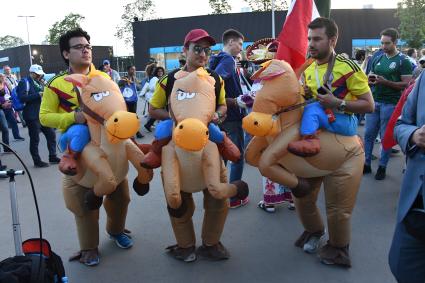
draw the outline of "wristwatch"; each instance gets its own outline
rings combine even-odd
[[[344,112],[346,109],[346,102],[347,101],[343,100],[342,101],[340,104],[337,108],[338,111]]]

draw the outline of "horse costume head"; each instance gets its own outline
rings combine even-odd
[[[176,124],[173,134],[173,140],[177,146],[190,151],[198,151],[204,148],[209,139],[208,124],[211,120],[215,111],[216,105],[216,100],[214,88],[215,82],[214,78],[209,75],[204,68],[200,68],[195,71],[190,73],[183,71],[176,73],[176,79],[170,99],[171,112]]]
[[[261,87],[256,94],[252,112],[243,119],[243,128],[250,134],[256,136],[264,136],[275,135],[280,132],[281,128],[295,121],[295,115],[299,115],[297,111],[283,115],[274,115],[280,110],[288,106],[296,104],[300,99],[300,85],[294,72],[289,64],[284,61],[273,59],[262,64],[261,68],[252,75],[252,80],[261,80]]]
[[[132,137],[139,130],[139,120],[136,114],[128,112],[124,99],[116,83],[102,75],[100,71],[94,70],[89,75],[73,74],[66,76],[64,80],[71,82],[74,86],[77,93],[80,106],[87,120],[89,125],[95,123],[99,123],[105,127],[107,138],[109,142],[114,144]]]

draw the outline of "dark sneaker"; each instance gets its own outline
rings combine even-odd
[[[397,154],[401,151],[400,150],[392,148],[391,150],[391,154]]]
[[[364,164],[363,174],[368,174],[372,173],[371,165],[368,165]]]
[[[334,247],[330,245],[328,243],[324,246],[323,246],[319,252],[319,256],[320,260],[323,264],[330,265],[336,265],[348,268],[351,267],[351,262],[349,254],[349,246],[344,247],[340,248]]]
[[[150,126],[146,125],[144,125],[144,127],[148,132],[152,132],[152,130]]]
[[[136,134],[136,138],[142,138],[145,136],[138,131]]]
[[[128,249],[132,247],[133,245],[133,241],[130,236],[125,233],[124,232],[116,235],[112,235],[107,232],[107,236],[108,235],[110,239],[114,240],[117,246],[123,249]]]
[[[182,248],[177,245],[173,245],[166,248],[166,249],[169,255],[170,255],[176,259],[186,262],[192,262],[196,260],[197,258],[195,251],[195,246],[190,247],[186,248]]]
[[[49,163],[52,164],[58,164],[60,162],[60,158],[59,158],[56,156],[52,156],[50,157],[49,158]]]
[[[230,254],[226,248],[220,242],[217,244],[212,246],[208,246],[204,245],[204,244],[197,249],[196,254],[202,257],[212,260],[223,260],[228,259],[230,258]]]
[[[39,162],[35,162],[34,165],[34,166],[38,168],[42,168],[49,167],[49,164],[45,162],[41,161],[37,161]]]
[[[25,141],[25,138],[21,137],[17,137],[19,138],[16,138],[13,140],[18,141]]]
[[[377,170],[377,172],[375,176],[375,179],[378,180],[384,180],[386,176],[386,167],[380,166],[379,166]]]

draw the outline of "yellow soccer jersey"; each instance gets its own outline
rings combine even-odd
[[[356,96],[360,96],[370,91],[367,77],[358,65],[354,61],[345,58],[338,54],[336,57],[335,64],[330,79],[332,79],[332,92],[337,97],[348,101],[357,100]],[[318,88],[323,85],[323,78],[329,64],[325,64],[317,65],[315,61],[304,71],[305,83],[311,90],[314,96],[316,97]]]

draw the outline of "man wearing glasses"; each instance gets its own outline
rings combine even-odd
[[[52,78],[44,89],[40,112],[40,122],[47,127],[57,128],[64,132],[73,124],[85,124],[86,120],[83,114],[79,109],[78,99],[72,83],[65,81],[65,76],[72,73],[88,75],[94,68],[92,64],[92,47],[90,43],[90,36],[80,28],[68,31],[61,36],[59,44],[62,58],[69,67],[67,71]],[[85,204],[85,196],[87,189],[75,183],[70,176],[64,175],[62,184],[65,203],[67,207],[74,215],[79,239],[80,249],[70,260],[77,260],[88,266],[98,265],[99,261],[98,247],[99,243],[99,209],[89,209]],[[115,191],[113,196],[105,196],[104,205],[107,216],[107,224],[106,231],[119,247],[126,249],[133,245],[133,241],[124,231],[128,205],[130,200],[128,188]],[[105,72],[104,76],[109,77]],[[99,202],[103,202],[100,197]]]
[[[229,258],[229,254],[226,248],[221,244],[220,239],[228,212],[227,201],[215,199],[211,196],[207,190],[204,190],[204,205],[205,211],[204,226],[202,236],[202,247],[201,245],[195,253],[196,240],[192,222],[192,218],[195,208],[192,194],[182,192],[182,206],[177,209],[168,208],[177,244],[167,248],[169,254],[176,259],[186,262],[191,262],[196,260],[197,254],[215,260],[220,260]],[[175,74],[182,71],[191,72],[195,71],[199,68],[204,68],[207,63],[211,51],[210,46],[215,45],[215,41],[205,30],[199,29],[193,29],[186,36],[184,42],[183,52],[186,58],[186,63],[183,68],[171,72],[157,83],[156,88],[150,102],[150,106],[149,113],[151,117],[160,120],[164,120],[156,127],[156,139],[161,123],[167,123],[167,138],[158,139],[153,142],[152,146],[155,152],[150,151],[144,160],[149,159],[146,165],[152,165],[153,160],[156,166],[159,166],[161,161],[160,156],[162,147],[170,142],[172,123],[167,107],[169,97],[175,81]],[[220,131],[214,123],[219,123],[225,116],[227,110],[225,98],[225,92],[222,79],[213,71],[207,70],[216,82],[215,90],[216,100],[216,111],[209,126],[210,136],[214,136],[210,132],[215,129]],[[224,134],[224,140],[231,142]],[[216,142],[220,150],[220,144]],[[223,151],[219,152],[223,155]]]

